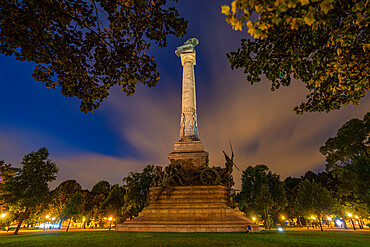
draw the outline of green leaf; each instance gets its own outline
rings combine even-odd
[[[230,7],[227,5],[223,5],[221,8],[221,13],[226,15],[227,17],[230,13]]]
[[[308,14],[304,16],[304,21],[307,25],[311,26],[315,21],[315,19],[312,13],[308,13]]]

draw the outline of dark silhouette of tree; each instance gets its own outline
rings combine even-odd
[[[155,167],[152,165],[147,165],[142,172],[131,173],[123,179],[124,184],[123,187],[125,191],[125,195],[123,211],[124,215],[130,218],[134,216],[137,216],[139,212],[143,209],[147,202],[147,194],[148,196],[150,186],[154,177],[153,168]]]
[[[320,151],[326,158],[327,163],[326,170],[329,171],[335,175],[339,182],[338,191],[338,197],[341,205],[345,208],[351,208],[360,214],[364,214],[370,210],[370,180],[369,182],[370,173],[370,113],[367,113],[362,120],[358,119],[352,119],[345,123],[338,131],[336,136],[328,139],[320,149]]]
[[[96,194],[103,194],[105,197],[108,196],[109,193],[111,189],[111,186],[109,182],[105,181],[101,181],[94,185],[91,191],[91,193]]]
[[[75,180],[67,180],[63,182],[51,192],[52,198],[52,202],[50,205],[50,210],[52,214],[57,215],[60,220],[60,225],[65,220],[69,218],[69,216],[63,213],[71,198],[78,193],[81,193],[82,189],[81,185]]]
[[[231,64],[232,69],[243,68],[248,80],[252,83],[259,82],[262,75],[272,82],[271,88],[272,92],[282,86],[290,86],[292,78],[302,81],[308,90],[307,101],[293,109],[298,114],[316,111],[320,112],[338,109],[349,104],[358,105],[370,88],[369,79],[370,70],[368,63],[370,55],[368,13],[368,2],[363,0],[349,1],[332,0],[266,1],[256,1],[232,0],[231,11],[229,5],[222,6],[222,12],[227,16],[226,20],[232,25],[235,30],[241,30],[245,24],[249,32],[255,39],[241,40],[241,48],[234,52],[230,52],[227,56]],[[257,13],[257,17],[251,15]]]
[[[370,157],[370,112],[364,116],[363,120],[357,119],[352,119],[345,123],[338,131],[336,136],[328,139],[325,143],[320,149],[320,152],[326,157],[327,165],[327,169],[330,170],[334,169],[340,166],[344,166],[351,163],[360,157]]]
[[[271,222],[270,217],[272,213],[284,208],[287,203],[283,182],[280,181],[280,176],[275,173],[272,173],[266,165],[260,165],[262,164],[254,166],[256,167],[249,166],[243,171],[242,178],[242,188],[240,193],[241,199],[241,207],[247,214],[254,212],[260,214],[263,220],[265,228],[268,229],[271,227]]]
[[[322,225],[321,223],[323,219],[324,213],[329,213],[333,207],[335,202],[331,197],[330,192],[319,184],[314,181],[315,180],[311,181],[307,179],[301,182],[297,190],[297,196],[295,202],[295,207],[297,211],[307,217],[311,215],[315,215],[320,225],[321,231],[323,231]],[[305,222],[308,222],[307,218]]]
[[[41,204],[48,202],[50,195],[48,184],[48,182],[55,180],[58,169],[55,163],[48,159],[49,153],[47,149],[43,147],[36,152],[32,152],[24,156],[21,168],[11,168],[14,172],[14,176],[10,176],[6,175],[5,182],[0,184],[2,193],[2,198],[7,204],[17,205],[17,207],[24,209],[24,212],[14,233],[16,236],[23,221],[27,218],[31,211]]]
[[[115,85],[120,86],[126,95],[133,95],[138,82],[153,88],[160,79],[153,56],[148,55],[148,50],[153,42],[160,47],[167,46],[167,35],[183,36],[187,27],[187,22],[182,18],[174,7],[168,7],[166,0],[127,0],[123,1],[113,0],[108,1],[98,0],[89,1],[85,0],[21,0],[19,1],[0,1],[0,52],[8,56],[12,56],[21,61],[33,61],[36,65],[33,76],[36,80],[45,83],[47,88],[60,88],[63,95],[67,97],[76,97],[81,100],[80,110],[84,112],[91,112],[99,107],[101,102],[108,97],[110,88]]]
[[[125,191],[123,187],[116,184],[117,185],[113,185],[107,197],[101,204],[101,210],[105,215],[107,218],[111,217],[115,217],[117,221],[117,222],[121,222],[122,216],[123,218],[122,211],[122,207],[124,206],[125,202]]]
[[[67,204],[64,208],[62,213],[63,217],[64,218],[69,219],[67,227],[66,232],[68,232],[70,224],[70,220],[71,222],[72,218],[77,217],[79,216],[82,209],[82,203],[83,205],[82,198],[83,200],[82,195],[79,191],[78,193],[76,193],[71,197],[69,199]]]

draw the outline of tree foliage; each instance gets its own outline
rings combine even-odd
[[[241,199],[241,206],[248,215],[252,212],[255,212],[261,215],[266,229],[270,227],[269,222],[270,216],[273,211],[277,211],[287,205],[287,202],[283,182],[280,181],[280,176],[274,173],[272,173],[266,165],[257,165],[254,167],[250,166],[246,168],[243,172],[242,177],[242,188],[240,193]]]
[[[324,213],[329,213],[334,204],[334,201],[331,196],[329,191],[316,182],[306,179],[300,183],[297,192],[297,196],[295,202],[295,206],[296,210],[305,216],[314,215],[316,216],[320,225],[322,231],[322,227],[321,222],[323,218]]]
[[[6,176],[5,182],[0,184],[2,193],[2,198],[6,203],[16,205],[25,210],[14,234],[17,234],[21,225],[23,220],[28,216],[32,209],[34,209],[41,204],[48,202],[50,193],[49,191],[48,182],[55,180],[58,169],[55,163],[48,159],[49,153],[47,149],[43,147],[36,152],[32,152],[24,156],[21,168],[12,168],[14,172],[14,176]]]
[[[60,87],[62,94],[68,97],[76,97],[81,100],[81,111],[88,112],[98,108],[100,104],[109,94],[109,88],[118,84],[126,95],[133,95],[138,82],[151,87],[155,86],[159,80],[159,76],[153,56],[145,54],[153,42],[160,47],[166,47],[168,35],[183,36],[188,23],[179,14],[175,8],[166,6],[167,0],[127,0],[123,1],[115,0],[106,1],[100,0],[22,0],[20,1],[0,1],[0,52],[8,56],[12,56],[21,61],[32,61],[37,64],[32,76],[38,81],[44,82],[47,88],[55,88]]]
[[[330,111],[349,104],[358,105],[360,100],[370,88],[369,74],[370,70],[368,63],[370,55],[369,31],[369,2],[362,0],[350,1],[328,0],[285,0],[271,1],[233,0],[230,6],[222,5],[222,12],[227,16],[226,20],[236,30],[241,30],[245,24],[249,32],[256,40],[242,40],[241,47],[237,51],[226,54],[233,68],[243,68],[248,80],[252,83],[260,81],[260,77],[263,73],[272,83],[271,90],[273,91],[281,86],[289,86],[292,78],[303,81],[309,91],[307,101],[293,109],[299,114],[308,111]]]
[[[114,216],[119,223],[121,220],[125,215],[123,215],[122,210],[125,204],[125,191],[123,187],[116,184],[117,185],[113,185],[107,197],[101,204],[101,208],[103,215],[104,213],[106,217],[109,217]]]
[[[123,209],[123,213],[128,217],[137,216],[139,212],[143,209],[147,202],[147,196],[149,192],[149,189],[154,177],[153,165],[147,165],[142,172],[131,173],[123,179],[124,184],[123,188],[125,189],[125,203]]]
[[[111,186],[109,182],[103,180],[94,185],[91,191],[91,193],[96,194],[102,194],[106,197],[107,197],[111,189]]]
[[[69,221],[67,227],[66,232],[68,232],[70,224],[70,220],[75,217],[77,217],[79,216],[82,209],[83,202],[82,193],[78,192],[73,195],[73,196],[69,198],[68,202],[64,208],[62,213],[63,217],[67,219],[69,218]]]
[[[359,119],[352,119],[345,123],[338,131],[335,137],[332,137],[327,140],[324,145],[320,148],[320,152],[326,157],[328,171],[337,167],[352,163],[355,160],[361,157],[365,157],[370,158],[370,112],[364,116],[363,120]]]
[[[59,216],[58,218],[62,221],[67,219],[70,216],[64,214],[66,208],[71,198],[77,194],[77,193],[81,193],[82,189],[81,185],[75,180],[67,180],[63,182],[51,192],[52,199],[52,203],[50,205],[50,211],[55,215]]]

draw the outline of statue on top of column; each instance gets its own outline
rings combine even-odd
[[[182,46],[177,47],[177,51],[176,49],[175,54],[178,56],[180,56],[181,53],[185,51],[194,51],[194,47],[199,44],[199,40],[195,38],[190,38],[192,39],[188,39]]]

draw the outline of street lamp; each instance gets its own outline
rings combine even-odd
[[[257,219],[254,217],[253,216],[252,221],[255,221]]]
[[[2,213],[0,217],[2,218],[5,218],[6,216],[6,214],[4,213],[3,214]]]
[[[85,223],[86,219],[84,218],[82,219],[83,223],[83,229],[85,229]]]
[[[354,230],[356,230],[352,217],[353,215],[350,213],[346,214],[349,216]]]
[[[111,229],[112,217],[109,217],[108,219],[109,223],[110,221],[109,230]]]

